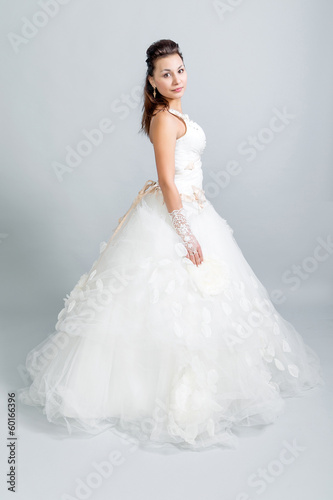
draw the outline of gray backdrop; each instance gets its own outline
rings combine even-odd
[[[204,190],[219,214],[227,220],[245,257],[270,294],[277,308],[290,319],[296,310],[303,314],[326,310],[332,305],[332,131],[332,103],[333,71],[331,54],[333,5],[331,1],[272,0],[180,1],[158,2],[149,0],[118,2],[102,0],[19,0],[14,3],[2,1],[1,29],[2,37],[1,222],[0,226],[2,334],[8,348],[3,373],[6,383],[5,392],[25,382],[23,364],[26,352],[52,332],[65,296],[98,256],[100,242],[108,239],[146,180],[156,178],[153,149],[148,139],[139,133],[147,46],[158,39],[171,38],[180,44],[188,74],[188,85],[182,104],[182,110],[205,129],[207,145],[203,158]]]
[[[145,73],[145,50],[154,40],[171,37],[181,45],[188,74],[188,86],[182,102],[182,109],[205,129],[208,144],[203,157],[204,185],[207,195],[221,216],[227,219],[245,256],[270,293],[275,303],[322,302],[328,299],[333,248],[321,250],[321,262],[314,254],[319,238],[332,237],[332,97],[333,75],[331,57],[332,37],[329,32],[333,10],[332,2],[324,1],[313,3],[296,1],[206,2],[170,2],[167,9],[155,2],[66,1],[46,3],[30,1],[15,2],[15,7],[2,1],[6,15],[2,18],[4,70],[3,74],[2,133],[1,254],[6,287],[3,302],[8,310],[40,314],[41,309],[55,312],[80,275],[89,268],[97,254],[100,241],[107,240],[147,178],[156,179],[153,149],[148,139],[139,133],[142,89]],[[277,301],[272,293],[276,289],[282,290]],[[106,132],[90,133],[100,127]]]

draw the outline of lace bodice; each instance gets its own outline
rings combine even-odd
[[[203,129],[186,114],[184,114],[175,109],[169,108],[169,112],[181,118],[185,123],[186,127],[186,131],[184,135],[176,140],[175,157],[175,183],[183,201],[192,202],[196,202],[201,209],[206,201],[202,187],[203,178],[201,157],[206,145],[206,137]]]

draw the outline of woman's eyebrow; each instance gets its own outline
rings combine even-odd
[[[171,69],[165,69],[161,70],[161,72],[166,71],[171,71]],[[177,69],[180,69],[183,65],[182,63]]]

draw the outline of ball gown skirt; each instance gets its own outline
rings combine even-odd
[[[213,446],[237,447],[239,439],[234,431],[239,426],[265,425],[274,422],[284,410],[285,398],[300,395],[309,389],[324,383],[320,360],[291,324],[281,316],[272,303],[266,289],[256,276],[239,248],[228,223],[215,210],[202,189],[202,169],[201,156],[206,144],[205,134],[200,126],[178,111],[168,110],[186,124],[186,134],[176,141],[175,164],[175,179],[191,229],[201,246],[205,261],[197,268],[187,257],[182,241],[172,226],[160,187],[156,181],[147,181],[109,240],[101,243],[99,255],[88,272],[83,275],[66,298],[53,333],[27,354],[26,367],[32,379],[32,384],[19,390],[19,398],[23,403],[40,408],[50,422],[66,426],[66,433],[78,432],[89,437],[109,429],[118,435],[132,437],[145,446],[158,447],[170,444],[182,449],[201,450]]]

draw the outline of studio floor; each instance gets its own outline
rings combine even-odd
[[[286,399],[286,410],[275,423],[262,427],[236,430],[240,442],[236,449],[218,448],[198,452],[182,451],[173,447],[152,451],[141,449],[129,440],[123,439],[109,431],[90,438],[64,437],[63,429],[49,423],[39,410],[17,403],[16,479],[16,494],[7,491],[4,471],[9,467],[5,463],[7,451],[3,453],[2,465],[1,499],[14,498],[18,500],[71,500],[78,499],[111,500],[253,500],[261,498],[268,500],[331,500],[333,496],[332,472],[333,468],[332,381],[332,333],[333,319],[331,310],[307,310],[282,311],[283,315],[295,325],[305,340],[318,354],[321,360],[326,384],[324,388],[314,388],[301,397]],[[25,384],[22,366],[27,345],[15,345],[16,332],[22,334],[22,329],[27,329],[27,334],[39,340],[41,329],[50,320],[43,318],[35,319],[27,317],[12,319],[4,324],[10,340],[9,352],[13,353],[12,357],[7,356],[3,366],[1,420],[3,451],[6,446],[6,394]]]

